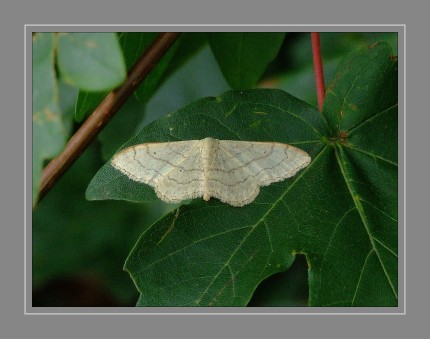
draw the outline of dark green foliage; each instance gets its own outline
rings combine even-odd
[[[339,64],[340,56],[353,45],[364,43],[363,34],[322,34],[323,49],[332,44],[325,70],[334,77],[328,85],[323,112],[281,90],[258,90],[232,91],[213,97],[193,98],[192,75],[174,90],[179,102],[194,102],[147,125],[122,147],[138,143],[199,139],[206,137],[290,143],[307,151],[312,157],[312,163],[293,178],[262,188],[260,194],[252,204],[237,209],[213,199],[208,202],[197,199],[183,204],[148,227],[167,208],[159,204],[152,188],[129,180],[111,167],[109,162],[102,166],[100,158],[106,161],[142,124],[145,105],[154,93],[165,90],[159,85],[175,76],[175,71],[206,43],[207,34],[184,34],[154,71],[98,138],[99,148],[89,150],[33,212],[33,282],[36,289],[52,278],[90,274],[103,280],[103,285],[125,304],[140,295],[137,306],[271,306],[294,305],[327,306],[397,306],[398,177],[397,156],[397,66],[388,43],[374,44],[351,54]],[[76,116],[78,120],[97,106],[107,91],[120,84],[121,61],[129,68],[155,37],[156,33],[118,33],[119,43],[108,38],[110,48],[117,49],[124,55],[120,58],[114,50],[108,60],[117,62],[106,75],[98,65],[88,68],[110,78],[103,88],[89,89],[95,80],[80,82],[80,71],[69,71],[60,52],[67,46],[84,55],[80,47],[95,47],[87,43],[77,45],[66,35],[38,33],[33,37],[33,197],[37,195],[39,178],[44,162],[60,151],[70,130],[70,116],[60,112],[55,67],[56,61],[62,79],[80,89],[76,105]],[[313,103],[314,87],[304,56],[310,61],[310,53],[287,43],[278,54],[285,33],[262,39],[256,34],[209,33],[210,46],[227,81],[235,88],[253,88],[276,54],[278,64],[286,54],[291,54],[294,74],[288,71],[279,78],[269,78],[269,85],[290,89],[308,102]],[[301,259],[299,279],[284,277],[299,254]],[[85,202],[82,198],[92,176],[86,195],[91,200],[129,200],[140,204],[113,201]],[[308,301],[299,286],[307,272]],[[126,268],[137,288],[137,292],[121,266],[128,253]],[[211,72],[204,79],[216,88]],[[59,43],[57,60],[54,47],[56,37]]]
[[[262,189],[254,203],[241,208],[232,207],[213,200],[207,202],[196,200],[166,215],[143,234],[128,258],[125,267],[132,277],[141,294],[139,306],[242,306],[247,304],[258,284],[266,277],[289,268],[297,252],[305,254],[309,267],[309,304],[318,306],[397,306],[397,70],[388,45],[381,44],[352,53],[339,67],[328,91],[323,115],[309,105],[279,90],[230,91],[216,98],[202,99],[149,125],[124,146],[147,142],[199,139],[209,136],[220,139],[229,139],[284,142],[301,147],[312,156],[312,163],[295,177]],[[108,162],[93,179],[87,191],[88,199],[121,199],[135,201],[148,201],[156,198],[152,188],[129,180],[113,168]]]

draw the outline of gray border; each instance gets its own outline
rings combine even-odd
[[[106,0],[102,2],[97,0],[62,2],[50,0],[26,1],[19,0],[11,1],[5,0],[0,13],[2,56],[0,64],[1,106],[0,143],[2,159],[1,196],[0,258],[2,273],[0,289],[0,315],[1,333],[10,338],[101,338],[133,337],[137,335],[152,338],[220,338],[224,337],[255,338],[269,337],[328,338],[403,338],[415,333],[417,337],[428,331],[428,284],[429,280],[427,250],[430,231],[428,224],[428,170],[429,166],[427,138],[430,121],[428,112],[428,47],[425,43],[428,38],[428,7],[425,2],[392,0],[367,0],[347,2],[341,0],[288,2],[272,1],[209,1],[183,0],[170,3],[165,0],[134,2]],[[252,316],[213,316],[209,317],[189,316],[90,317],[80,316],[23,316],[23,227],[23,181],[21,169],[23,165],[23,77],[23,27],[24,23],[220,23],[402,23],[408,24],[407,62],[408,136],[407,173],[408,177],[406,194],[408,235],[407,302],[407,315],[378,317],[368,316],[353,317],[333,316]],[[400,148],[407,149],[405,143]]]
[[[106,31],[239,31],[285,31],[308,32],[312,31],[329,32],[339,31],[344,32],[366,31],[373,32],[398,32],[399,50],[399,84],[404,84],[405,26],[400,25],[382,26],[342,26],[292,26],[288,25],[280,26],[228,26],[224,25],[214,26],[182,26],[177,25],[165,26],[75,26],[27,25],[25,29],[26,47],[26,111],[26,161],[26,179],[27,225],[24,231],[26,235],[26,270],[25,275],[27,279],[25,286],[25,314],[199,314],[222,314],[235,315],[246,314],[259,315],[288,314],[304,314],[308,315],[321,314],[405,314],[405,276],[404,272],[405,246],[405,233],[404,204],[404,149],[405,135],[400,126],[405,126],[404,86],[399,85],[399,208],[399,306],[392,308],[369,308],[365,307],[355,308],[341,308],[335,307],[313,308],[292,307],[248,308],[237,307],[201,308],[186,307],[180,308],[171,307],[123,308],[31,308],[31,241],[32,237],[31,228],[31,160],[31,130],[31,41],[31,34],[35,32]]]

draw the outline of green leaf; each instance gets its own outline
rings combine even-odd
[[[126,74],[126,69],[122,53],[115,33],[58,33],[58,65],[62,78],[65,82],[82,90],[87,91],[108,91],[118,86],[125,80]]]
[[[310,280],[314,291],[311,302],[318,304],[367,306],[397,306],[397,241],[398,206],[397,189],[398,185],[397,146],[397,64],[393,61],[391,49],[387,43],[370,45],[347,58],[338,67],[335,78],[327,90],[323,111],[331,130],[332,137],[335,142],[335,158],[343,181],[347,187],[352,204],[351,209],[345,216],[344,229],[337,227],[332,239],[332,246],[342,242],[343,237],[353,236],[355,246],[347,262],[356,267],[356,276],[359,272],[357,284],[352,284],[350,277],[339,269],[341,261],[341,253],[331,255],[330,261],[326,260],[328,268],[324,282]],[[343,289],[337,290],[338,301],[334,302],[326,294],[334,278],[340,278],[344,283],[344,289],[349,289],[354,292],[351,300],[342,300]],[[329,277],[329,271],[336,272]],[[349,230],[349,234],[343,230]]]
[[[397,81],[396,74],[393,70],[394,64],[390,59],[392,52],[387,44],[380,45],[374,44],[367,48],[361,49],[350,58],[345,59],[338,67],[336,76],[334,80],[326,90],[324,113],[329,124],[332,134],[339,136],[340,133],[352,130],[352,129],[380,112],[382,107],[383,109],[391,107],[397,103],[397,97],[391,94],[397,88]],[[391,95],[387,95],[388,91]]]
[[[75,121],[80,122],[100,104],[109,92],[93,92],[79,91],[76,102],[75,107]]]
[[[126,69],[130,70],[135,63],[152,43],[158,35],[159,33],[154,32],[136,33],[132,32],[126,33],[118,33],[119,42],[125,59]],[[146,102],[153,94],[155,90],[160,84],[172,59],[178,45],[176,42],[161,59],[134,93],[137,98],[143,102]],[[97,93],[81,91],[76,104],[76,120],[81,121],[87,113],[93,111],[100,103],[109,92],[101,92]]]
[[[396,65],[390,58],[391,50],[387,44],[379,44],[352,54],[340,65],[326,100],[323,115],[314,108],[280,90],[230,91],[216,98],[204,98],[150,124],[121,148],[140,143],[149,142],[200,139],[208,136],[220,139],[229,139],[284,142],[300,147],[312,156],[311,164],[292,178],[263,188],[253,203],[240,208],[231,207],[212,198],[208,203],[199,198],[181,206],[154,224],[140,237],[125,264],[140,294],[138,306],[246,306],[258,285],[268,277],[288,269],[298,253],[305,255],[309,270],[309,305],[314,306],[397,306],[397,92]],[[107,162],[89,184],[86,197],[93,200],[118,199],[140,202],[156,199],[152,188],[129,180]],[[369,65],[375,63],[381,67],[371,67],[374,73],[367,72]],[[352,101],[358,111],[346,109]],[[361,89],[364,83],[369,83],[367,92]],[[338,106],[340,96],[345,106]],[[336,120],[342,110],[345,115]],[[371,109],[371,114],[360,111]]]
[[[209,33],[209,43],[225,78],[232,88],[239,89],[247,89],[255,86],[265,70],[270,61],[274,59],[278,52],[284,39],[285,33]]]
[[[65,133],[58,101],[58,91],[54,68],[54,35],[50,33],[36,33],[33,37],[32,79],[33,95],[32,104],[33,110],[32,114],[33,142],[32,173],[32,186],[33,204],[35,204],[39,190],[41,173],[43,168],[44,161],[55,156],[63,148],[65,141]]]

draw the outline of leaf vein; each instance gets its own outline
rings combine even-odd
[[[352,299],[351,302],[351,306],[354,306],[354,302],[357,294],[362,277],[363,273],[365,269],[365,267],[370,256],[375,250],[372,248],[369,252],[364,261],[361,269],[359,278],[357,282],[356,288]]]
[[[381,111],[376,113],[368,118],[364,120],[349,130],[349,135],[350,135],[355,132],[356,129],[358,129],[366,124],[370,122],[374,119],[387,112],[391,109],[399,105],[397,103]]]
[[[394,256],[397,258],[398,258],[398,256],[396,252],[391,249],[380,240],[378,239],[379,238],[373,237],[375,241],[379,243],[382,246],[389,252]]]
[[[378,211],[386,216],[392,220],[396,222],[397,222],[399,221],[395,218],[391,216],[385,212],[378,208],[373,204],[368,201],[361,198],[360,199],[361,201],[369,205]]]
[[[344,144],[344,146],[351,149],[372,157],[379,160],[386,162],[394,166],[398,167],[398,164],[381,156],[368,152],[354,145],[350,144]]]

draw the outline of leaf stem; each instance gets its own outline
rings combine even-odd
[[[38,201],[40,201],[64,173],[84,151],[88,147],[90,143],[110,120],[114,115],[141,83],[178,37],[179,33],[168,32],[166,33],[160,33],[158,37],[133,66],[129,72],[126,80],[122,86],[108,94],[105,98],[74,135],[70,139],[62,153],[51,161],[45,168],[42,173],[40,191],[38,197]]]
[[[323,70],[321,54],[319,32],[311,32],[312,50],[315,76],[318,104],[319,110],[322,111],[325,93],[324,75]]]

